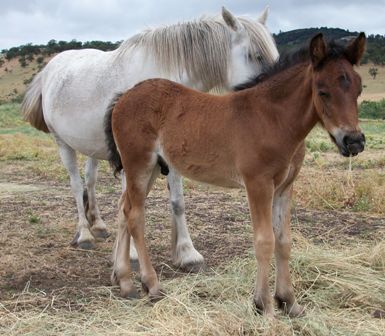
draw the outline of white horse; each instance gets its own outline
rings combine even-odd
[[[61,159],[70,176],[71,188],[76,200],[79,219],[73,245],[85,249],[94,248],[95,237],[108,237],[105,223],[101,219],[95,196],[95,188],[98,160],[107,160],[108,156],[103,127],[104,117],[109,103],[116,94],[125,91],[139,82],[149,78],[160,77],[172,80],[198,90],[207,91],[214,89],[229,89],[262,72],[264,65],[270,65],[278,59],[278,53],[274,40],[265,25],[268,13],[267,7],[258,19],[236,18],[230,12],[223,8],[222,17],[204,18],[194,22],[188,22],[145,31],[123,42],[117,50],[106,52],[90,49],[65,51],[54,57],[34,79],[27,90],[22,106],[24,116],[35,128],[52,133],[58,145]],[[203,256],[194,248],[186,225],[182,184],[181,177],[172,169],[167,177],[169,186],[172,214],[172,255],[174,265],[189,270],[203,263]],[[85,166],[85,191],[79,172],[76,151],[88,156]],[[137,258],[133,242],[130,254],[132,260]]]

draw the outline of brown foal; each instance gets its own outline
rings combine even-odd
[[[193,90],[168,80],[156,79],[144,81],[122,95],[115,105],[111,107],[106,124],[106,134],[109,143],[111,163],[117,170],[124,168],[128,187],[121,200],[120,229],[127,230],[128,234],[118,236],[116,244],[113,277],[120,286],[122,295],[128,297],[138,295],[132,281],[128,255],[130,242],[128,237],[132,235],[138,252],[142,285],[153,299],[161,296],[161,290],[145,244],[144,233],[145,220],[144,207],[146,197],[160,171],[167,174],[167,165],[171,165],[181,174],[194,180],[225,187],[246,187],[253,228],[255,252],[258,268],[254,300],[257,309],[267,315],[273,315],[274,311],[269,286],[270,261],[275,253],[277,267],[275,296],[279,307],[292,316],[302,315],[304,310],[296,301],[290,278],[289,261],[291,245],[290,228],[290,201],[293,182],[299,172],[304,156],[304,138],[318,122],[327,130],[343,156],[356,155],[364,149],[365,139],[358,125],[357,98],[361,91],[361,79],[352,66],[359,63],[364,51],[366,39],[362,33],[345,48],[333,43],[326,44],[321,33],[312,39],[309,47],[299,52],[289,61],[282,61],[262,79],[252,81],[240,87],[244,90],[221,96],[215,96]]]

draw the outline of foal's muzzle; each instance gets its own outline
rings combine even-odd
[[[365,136],[363,133],[359,132],[349,132],[337,137],[331,136],[333,140],[336,144],[341,154],[346,157],[352,156],[356,156],[356,155],[364,150],[365,144]]]

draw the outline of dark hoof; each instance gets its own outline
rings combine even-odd
[[[92,234],[93,234],[95,238],[102,239],[107,239],[110,235],[110,233],[105,229],[92,229]]]
[[[253,300],[254,304],[254,312],[258,315],[263,315],[264,312],[263,305],[255,300]]]
[[[150,302],[152,303],[156,303],[157,302],[165,297],[165,293],[163,289],[159,289],[154,292],[149,291],[149,290],[146,284],[142,282],[141,283],[142,285],[142,289],[145,294],[148,294]]]
[[[286,300],[281,298],[277,296],[274,296],[276,302],[278,307],[282,312],[290,317],[300,317],[305,315],[305,309],[293,300]],[[287,303],[291,301],[292,303]]]
[[[385,310],[378,309],[373,312],[373,317],[379,319],[385,319]]]
[[[265,304],[259,299],[254,298],[253,300],[254,304],[255,312],[257,315],[262,315],[265,317],[274,319],[274,309],[272,304],[271,303]]]
[[[140,268],[139,262],[138,259],[130,259],[131,269],[131,271],[135,272],[139,272]]]
[[[139,299],[140,297],[139,293],[136,288],[132,288],[129,290],[124,290],[122,287],[121,290],[121,297],[127,299]]]
[[[187,273],[195,273],[204,272],[206,269],[206,265],[203,261],[202,263],[190,263],[180,266],[179,269],[180,270]]]
[[[96,248],[96,245],[91,241],[83,241],[85,242],[78,243],[77,246],[79,248],[85,250],[92,250]]]
[[[165,292],[162,290],[160,290],[156,293],[150,293],[149,295],[149,299],[151,303],[155,303],[159,301],[165,297]]]

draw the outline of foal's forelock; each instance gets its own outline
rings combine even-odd
[[[230,63],[231,47],[231,35],[228,27],[220,17],[204,18],[194,22],[180,23],[175,25],[148,30],[133,37],[122,43],[118,50],[118,57],[123,57],[129,52],[139,48],[144,48],[146,56],[152,56],[163,73],[168,77],[187,75],[189,79],[203,85],[204,89],[208,90],[214,88],[225,89],[228,85],[228,68]],[[251,62],[260,63],[266,62],[272,64],[278,56],[275,44],[270,34],[262,24],[247,18],[239,18],[250,37],[249,53],[251,57]]]

